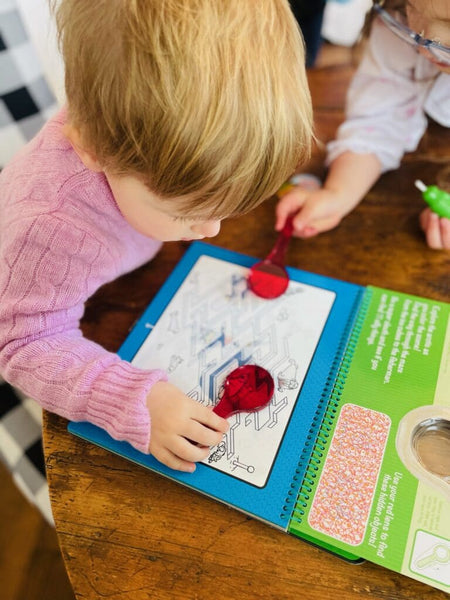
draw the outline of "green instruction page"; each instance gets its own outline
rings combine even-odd
[[[450,593],[450,479],[449,475],[450,419],[450,333],[449,304],[369,286],[366,291],[327,411],[316,439],[315,448],[290,522],[289,531],[364,558]]]

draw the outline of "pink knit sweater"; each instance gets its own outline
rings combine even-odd
[[[6,380],[37,400],[43,408],[75,421],[85,420],[103,428],[114,438],[127,441],[140,451],[147,452],[150,438],[150,419],[144,400],[155,381],[167,379],[165,373],[159,370],[141,370],[83,337],[79,327],[86,300],[102,285],[143,264],[153,257],[160,247],[160,243],[137,232],[126,222],[118,208],[104,175],[92,172],[84,166],[62,133],[66,113],[61,110],[4,170],[0,176],[0,372]]]

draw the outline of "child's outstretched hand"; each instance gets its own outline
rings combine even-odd
[[[173,469],[192,473],[195,469],[195,462],[205,459],[208,455],[210,447],[220,443],[224,433],[229,429],[229,423],[211,410],[186,395],[173,385],[166,382],[157,382],[152,388],[147,397],[147,405],[151,420],[151,437],[148,451],[160,462]]]
[[[281,230],[288,216],[293,213],[296,213],[293,223],[294,229],[294,236],[304,238],[308,238],[329,230],[337,226],[341,220],[351,209],[345,210],[338,194],[330,190],[322,188],[313,191],[299,187],[295,187],[282,196],[276,208],[276,219],[275,228],[277,231]]]
[[[427,243],[432,249],[443,249],[450,250],[450,219],[444,218],[445,217],[440,218],[437,214],[431,211],[430,208],[425,208],[420,215],[420,225],[425,234]]]

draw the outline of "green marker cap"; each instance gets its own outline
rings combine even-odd
[[[427,186],[420,180],[416,180],[415,185],[422,193],[422,197],[434,213],[435,213],[440,217],[444,217],[450,219],[450,194],[436,186]]]

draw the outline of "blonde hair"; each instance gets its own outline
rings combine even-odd
[[[202,210],[217,218],[246,212],[274,193],[300,162],[309,158],[312,133],[312,111],[304,64],[304,48],[300,32],[286,0],[59,0],[54,6],[62,51],[65,63],[69,120],[79,131],[84,144],[92,151],[105,169],[116,174],[135,174],[155,193],[164,198],[181,198],[184,211]]]

